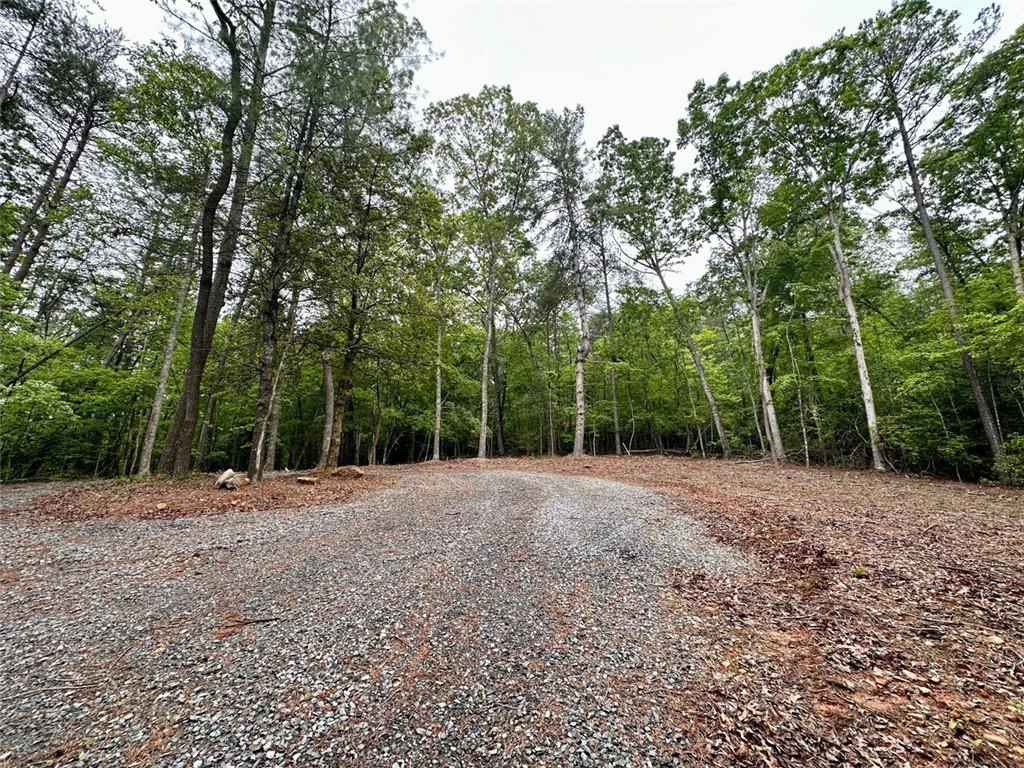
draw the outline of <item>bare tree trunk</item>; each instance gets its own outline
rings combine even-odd
[[[810,466],[808,433],[804,406],[802,380],[796,358],[793,349],[790,336],[789,324],[787,321],[786,330],[786,336],[787,346],[789,353],[791,365],[795,379],[798,405],[798,411],[801,430],[804,459],[805,466]]]
[[[481,371],[481,411],[477,459],[487,459],[487,446],[489,405],[488,400],[490,369],[490,357],[494,336],[494,321],[496,297],[496,287],[497,277],[494,273],[498,266],[493,263],[489,266],[490,272],[488,276],[488,292],[485,323],[486,334]]]
[[[348,398],[351,390],[353,368],[356,354],[356,341],[353,337],[347,345],[347,349],[343,358],[337,386],[335,390],[335,401],[333,409],[331,440],[325,465],[327,469],[332,469],[337,466],[341,456],[341,452],[344,428],[344,416]]]
[[[333,414],[334,408],[334,387],[331,354],[330,350],[325,349],[322,353],[323,381],[325,412],[320,454],[320,458],[316,468],[321,471],[326,468],[331,445],[331,441],[334,418]]]
[[[49,198],[69,144],[74,133],[74,122],[72,122],[65,133],[59,150],[48,168],[47,175],[26,213],[13,243],[4,263],[4,274],[10,275],[21,255],[24,245],[37,221],[40,212]]]
[[[954,336],[965,372],[968,378],[982,425],[994,457],[1000,456],[1002,452],[1002,443],[987,401],[983,392],[960,317],[953,288],[942,251],[934,234],[925,201],[916,160],[913,151],[912,143],[901,112],[897,112],[897,121],[917,209],[917,214],[928,248],[931,253],[942,291],[945,307],[950,317]]]
[[[600,244],[600,252],[602,263],[602,271],[603,285],[606,302],[608,337],[608,353],[611,361],[610,370],[610,380],[614,437],[615,445],[615,455],[620,456],[622,452],[617,394],[617,373],[615,364],[616,360],[614,328],[614,316],[610,298],[607,256],[602,232]]]
[[[6,102],[11,93],[21,65],[35,36],[36,31],[46,12],[46,4],[44,0],[33,15],[31,23],[22,44],[18,49],[15,59],[0,88],[0,113],[4,109]]]
[[[52,223],[52,213],[60,206],[71,178],[87,146],[94,125],[96,104],[90,104],[87,108],[85,120],[75,148],[68,160],[61,178],[57,182],[47,204],[47,209],[38,225],[34,236],[23,258],[20,266],[14,275],[14,281],[21,282],[28,276],[46,238]],[[17,258],[16,252],[12,250],[12,257]]]
[[[229,356],[238,328],[237,321],[243,310],[248,298],[255,274],[255,261],[250,266],[238,295],[238,301],[231,314],[231,324],[229,332],[219,356],[213,384],[209,389],[207,396],[197,444],[197,465],[202,466],[206,459],[208,450],[216,404],[219,396]]]
[[[575,394],[576,418],[573,451],[573,456],[580,457],[584,455],[585,447],[586,402],[585,397],[585,365],[591,350],[592,343],[587,313],[583,268],[575,235],[573,235],[571,245],[578,319],[580,327],[580,342],[577,347],[575,359]]]
[[[693,339],[686,321],[680,309],[677,304],[660,267],[656,267],[654,271],[661,283],[665,296],[671,307],[680,328],[681,334],[693,361],[706,398],[709,404],[713,422],[720,442],[723,458],[729,458],[731,454],[729,441],[719,411],[715,397],[704,367],[701,353]]]
[[[432,458],[435,462],[440,460],[441,453],[440,449],[442,412],[442,351],[443,329],[443,319],[439,312],[437,320],[435,364],[435,402],[433,448]],[[440,302],[440,283],[438,283],[435,298]]]
[[[296,275],[287,315],[285,339],[272,378],[269,395],[268,413],[265,428],[258,430],[254,427],[254,438],[262,448],[265,454],[261,461],[258,450],[256,460],[260,462],[256,479],[261,480],[265,471],[273,471],[276,460],[277,436],[280,413],[280,381],[294,335],[294,329],[301,289],[301,283]]]
[[[1019,215],[1019,202],[1014,199],[1004,219],[1004,227],[1006,231],[1007,242],[1011,268],[1013,274],[1016,293],[1020,296],[1024,296],[1024,275],[1022,275],[1020,246]]]
[[[763,352],[759,310],[755,286],[748,284],[748,303],[751,319],[752,341],[755,358],[759,374],[761,399],[769,445],[772,459],[776,464],[786,461],[786,455],[781,436]]]
[[[151,470],[152,456],[164,402],[182,317],[191,284],[191,264],[186,264],[186,274],[182,280],[177,297],[175,311],[165,346],[162,364],[146,430],[138,465],[138,476],[148,476]]]
[[[494,428],[492,433],[494,437],[492,455],[502,456],[505,454],[504,439],[505,399],[506,394],[505,383],[502,378],[501,372],[496,323],[496,318],[492,323],[494,330],[492,334],[492,344],[491,357],[493,370],[494,396]]]
[[[834,209],[830,206],[829,215],[833,233],[833,241],[830,247],[831,254],[837,271],[839,297],[845,307],[850,327],[863,402],[867,421],[873,468],[878,471],[885,471],[885,466],[873,395],[873,390],[866,361],[858,311],[852,297],[852,282],[847,261],[841,240],[839,220]]]
[[[375,384],[375,402],[373,416],[373,427],[371,443],[368,459],[368,464],[374,467],[377,463],[377,454],[380,436],[381,420],[380,395],[379,386]],[[386,451],[385,449],[384,463],[386,463]]]

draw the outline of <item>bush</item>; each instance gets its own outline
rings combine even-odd
[[[1004,443],[1003,452],[994,464],[994,471],[999,481],[1007,485],[1024,487],[1024,435],[1011,435]]]

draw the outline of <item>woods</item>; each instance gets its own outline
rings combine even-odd
[[[168,474],[245,468],[254,484],[271,470],[476,457],[676,451],[692,455],[857,467],[1024,484],[1024,279],[1021,272],[1024,178],[1024,28],[1007,29],[995,6],[968,20],[923,0],[907,0],[741,81],[728,75],[665,89],[682,93],[676,136],[630,136],[618,126],[599,126],[592,143],[581,105],[540,105],[500,84],[429,104],[414,76],[431,55],[427,29],[389,0],[210,0],[195,5],[167,0],[168,38],[139,44],[94,19],[77,0],[10,0],[1,3],[0,216],[5,268],[0,281],[0,468],[1,479]],[[678,272],[707,264],[699,278],[686,285]]]

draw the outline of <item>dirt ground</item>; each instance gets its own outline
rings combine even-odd
[[[1024,491],[868,472],[796,467],[774,468],[763,463],[669,458],[597,458],[578,460],[521,460],[505,464],[567,474],[585,473],[640,484],[681,501],[687,513],[701,520],[716,539],[740,550],[756,566],[750,578],[715,582],[681,569],[673,578],[674,601],[704,616],[703,630],[714,638],[706,699],[689,709],[695,742],[710,751],[728,750],[738,759],[769,764],[846,761],[859,750],[861,764],[971,764],[1024,765]]]
[[[377,470],[366,478],[298,486],[292,477],[234,494],[214,494],[206,477],[182,485],[109,483],[36,496],[0,521],[0,765],[460,765],[1024,765],[1024,492],[869,473],[722,461],[634,457],[454,462]]]

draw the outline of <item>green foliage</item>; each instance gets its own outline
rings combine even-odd
[[[197,222],[220,159],[229,59],[221,43],[197,44],[170,39],[124,51],[119,34],[59,13],[19,73],[20,93],[2,107],[0,240],[40,238],[34,264],[16,259],[0,282],[0,478],[113,475],[134,471],[158,388],[166,391],[156,426],[159,446],[181,396],[196,300],[212,287],[198,280],[203,235],[219,260],[244,142],[255,147],[238,225],[240,238],[201,389],[192,464],[199,469],[242,468],[251,455],[260,370],[274,373],[278,400],[277,467],[316,465],[325,425],[324,363],[335,395],[342,461],[401,461],[427,459],[434,428],[435,366],[440,366],[442,457],[474,455],[480,430],[482,381],[490,393],[484,427],[493,453],[565,453],[575,438],[574,366],[586,318],[592,343],[586,365],[586,450],[612,451],[615,416],[626,449],[712,455],[721,450],[697,360],[736,455],[763,456],[767,446],[760,377],[766,378],[790,459],[864,467],[871,461],[850,313],[839,291],[843,268],[859,322],[886,462],[901,471],[1022,483],[1024,438],[1009,437],[1003,455],[991,457],[956,333],[972,356],[980,388],[1006,435],[1024,435],[1024,305],[1012,256],[1022,230],[1024,29],[987,44],[998,17],[988,11],[968,30],[953,12],[908,0],[740,82],[728,76],[694,84],[675,138],[627,138],[616,125],[591,149],[584,143],[582,108],[546,111],[493,85],[416,111],[414,78],[426,32],[393,2],[278,2],[262,114],[235,134],[228,190],[208,233]],[[900,123],[920,164],[925,197],[960,312],[954,328],[902,179],[906,174]],[[60,195],[45,187],[49,167],[59,180],[79,133],[59,155],[63,125],[80,125],[91,97],[98,123]],[[240,30],[246,79],[253,73],[258,5],[222,2]],[[709,269],[692,285],[682,286],[676,268],[706,259]],[[25,19],[8,13],[4,50],[15,50]],[[482,371],[488,317],[495,331],[489,370]]]
[[[1024,435],[1012,435],[1005,441],[1003,454],[996,460],[993,467],[994,473],[1000,482],[1008,485],[1024,487]]]

